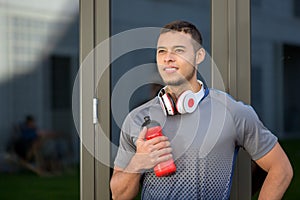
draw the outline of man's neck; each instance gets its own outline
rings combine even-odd
[[[195,93],[200,91],[202,86],[201,85],[197,80],[194,81],[185,83],[178,86],[170,85],[167,86],[167,92],[173,95],[177,98],[185,91],[190,90],[194,92]]]

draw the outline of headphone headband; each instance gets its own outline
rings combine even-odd
[[[201,86],[201,87],[200,91],[199,91],[195,93],[194,93],[196,97],[198,103],[203,99],[205,95],[205,91],[204,84],[201,82],[203,81],[197,80],[198,82]]]

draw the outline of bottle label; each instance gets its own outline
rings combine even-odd
[[[161,132],[161,127],[159,126],[155,126],[157,127],[148,128],[146,135],[146,139],[149,140],[159,136],[163,136],[163,134]]]

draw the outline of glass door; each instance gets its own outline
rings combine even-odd
[[[174,20],[184,20],[189,21],[196,25],[202,33],[204,40],[203,45],[208,55],[205,61],[198,68],[198,78],[203,80],[209,86],[228,92],[238,99],[249,102],[250,92],[249,53],[250,49],[249,40],[249,1],[239,2],[235,0],[194,0],[180,1],[134,0],[129,2],[120,0],[83,0],[81,4],[81,36],[82,56],[81,61],[89,67],[81,73],[81,135],[82,139],[81,164],[81,199],[109,199],[109,179],[118,146],[121,126],[126,115],[133,109],[155,96],[162,83],[156,71],[155,49],[158,32],[163,25]],[[237,175],[234,181],[240,183],[233,185],[231,199],[251,198],[250,161],[245,155],[243,155],[238,164]]]

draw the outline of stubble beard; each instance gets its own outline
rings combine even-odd
[[[183,84],[185,84],[191,80],[194,76],[196,71],[196,69],[194,66],[192,72],[188,74],[188,75],[184,77],[180,77],[176,80],[163,80],[166,85],[173,86],[179,86]]]

